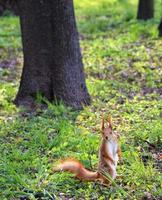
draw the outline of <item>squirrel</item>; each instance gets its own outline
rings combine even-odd
[[[116,170],[118,159],[119,158],[121,158],[121,150],[119,144],[119,135],[115,132],[112,130],[112,126],[111,117],[108,117],[107,121],[106,122],[106,127],[105,125],[105,121],[103,117],[102,116],[101,129],[102,137],[101,144],[99,150],[99,161],[98,170],[95,172],[89,170],[84,167],[79,161],[72,158],[66,159],[67,160],[62,160],[59,164],[53,167],[53,171],[55,172],[60,171],[67,171],[71,173],[75,174],[75,177],[81,180],[86,181],[98,181],[102,184],[106,186],[109,182],[107,178],[102,172],[107,173],[111,176],[112,179],[115,179],[117,175]]]

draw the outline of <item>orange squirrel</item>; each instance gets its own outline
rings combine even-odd
[[[68,171],[74,174],[75,174],[76,178],[86,181],[98,181],[103,184],[105,184],[109,183],[109,182],[106,177],[102,174],[102,170],[103,171],[109,174],[113,178],[111,179],[115,179],[117,174],[116,171],[117,164],[118,160],[118,157],[121,157],[121,152],[118,140],[119,136],[119,135],[112,130],[112,125],[111,118],[109,117],[106,123],[106,128],[104,118],[102,118],[101,133],[102,131],[102,139],[99,151],[99,161],[98,170],[95,172],[91,171],[87,169],[78,161],[74,159],[67,159],[62,161],[57,165],[53,167],[53,172],[60,171]]]

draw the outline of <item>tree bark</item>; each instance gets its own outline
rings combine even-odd
[[[22,0],[18,0],[18,4],[20,12],[20,18],[22,34],[22,38],[24,58],[24,65],[19,90],[15,101],[17,105],[33,104],[37,93],[40,93],[50,101],[61,100],[67,105],[80,110],[84,104],[90,104],[90,98],[86,87],[79,41],[74,12],[73,1],[71,0]]]
[[[159,33],[159,37],[162,37],[162,18],[158,27]]]
[[[17,0],[0,0],[0,16],[2,16],[6,10],[8,10],[12,12],[13,14],[18,15],[19,13],[17,5]]]
[[[138,8],[137,19],[146,20],[150,19],[154,17],[154,0],[139,0]]]
[[[4,4],[0,3],[0,16],[2,16],[4,12],[5,8]]]

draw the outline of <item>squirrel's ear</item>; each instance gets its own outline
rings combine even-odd
[[[108,115],[107,121],[110,128],[112,128],[112,120],[111,115]]]
[[[104,117],[102,115],[101,126],[101,131],[103,131],[105,127],[104,126]]]

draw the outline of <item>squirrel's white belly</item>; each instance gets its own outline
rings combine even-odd
[[[110,155],[114,161],[114,162],[113,164],[110,160],[109,165],[110,166],[113,172],[112,178],[114,179],[116,176],[117,175],[116,170],[118,159],[117,149],[118,147],[116,143],[111,141],[107,143],[107,153],[108,151]]]

